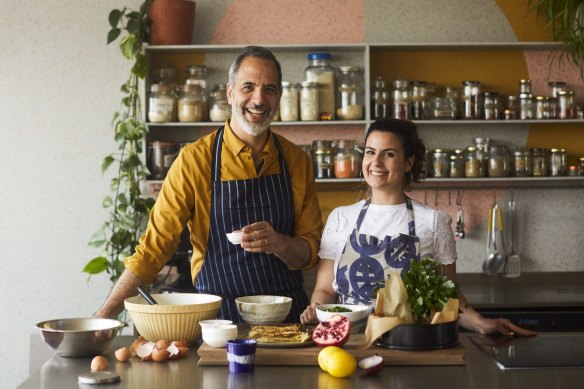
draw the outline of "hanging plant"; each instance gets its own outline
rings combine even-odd
[[[107,36],[107,45],[120,38],[119,45],[122,55],[132,63],[129,78],[121,87],[121,110],[114,113],[112,124],[114,132],[114,139],[118,146],[118,150],[104,158],[101,168],[102,174],[109,169],[116,169],[116,173],[110,183],[110,194],[105,196],[102,203],[103,207],[109,211],[108,218],[90,240],[90,246],[103,249],[102,254],[88,262],[82,270],[90,276],[106,272],[114,285],[124,270],[123,260],[132,253],[146,225],[149,213],[154,203],[154,199],[143,196],[141,187],[149,173],[147,168],[140,157],[143,151],[143,138],[149,130],[144,119],[139,91],[139,81],[144,79],[147,71],[147,63],[143,48],[148,39],[148,35],[151,22],[148,16],[151,0],[147,0],[141,6],[139,11],[134,11],[127,8],[112,10],[109,15],[110,30]]]

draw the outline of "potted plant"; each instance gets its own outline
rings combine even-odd
[[[566,47],[561,53],[560,61],[566,57],[569,61],[580,69],[582,78],[584,78],[584,0],[528,0],[529,7],[539,15],[544,17],[546,22],[546,28],[551,31],[555,40],[565,43]]]
[[[142,48],[147,41],[151,22],[148,16],[152,0],[145,0],[138,12],[127,8],[112,10],[109,15],[110,30],[107,37],[108,45],[120,37],[119,45],[122,55],[132,63],[128,80],[121,86],[122,98],[120,111],[114,113],[113,121],[114,137],[119,149],[104,158],[101,168],[102,172],[112,169],[116,172],[111,180],[111,193],[103,198],[103,207],[109,211],[108,217],[89,242],[92,247],[103,248],[103,253],[89,261],[82,270],[90,276],[106,272],[114,285],[124,270],[123,260],[132,253],[145,227],[150,210],[154,203],[154,199],[143,196],[141,186],[149,173],[146,166],[140,157],[143,152],[143,139],[148,130],[142,110],[142,106],[139,90],[139,81],[144,79],[147,71],[147,62]]]

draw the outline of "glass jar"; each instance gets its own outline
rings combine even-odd
[[[330,65],[331,55],[330,53],[308,53],[307,57],[309,64],[305,71],[305,80],[318,83],[319,109],[319,116],[320,120],[333,120],[335,111],[335,69]]]
[[[531,148],[532,164],[532,175],[536,177],[547,176],[548,172],[547,163],[547,150],[543,148]]]
[[[355,178],[359,176],[361,164],[361,157],[355,146],[355,142],[352,140],[338,140],[336,144],[336,153],[334,157],[334,174],[336,178]]]
[[[546,96],[537,96],[534,98],[535,104],[535,119],[541,120],[543,119],[547,119],[551,118],[551,107],[549,98]]]
[[[549,171],[551,176],[565,176],[567,167],[567,155],[565,149],[558,149],[554,148],[549,151]]]
[[[561,90],[557,92],[557,117],[560,119],[570,119],[574,118],[573,93],[572,91],[567,91]]]
[[[362,68],[353,66],[341,66],[339,69],[338,90],[337,97],[337,108],[336,115],[339,120],[359,120],[363,119],[364,111],[364,92]]]
[[[298,84],[294,83],[286,82],[282,82],[282,92],[279,109],[281,121],[297,121],[299,116],[299,107]]]
[[[426,114],[425,112],[429,110],[428,107],[429,103],[428,98],[428,83],[425,81],[413,81],[410,85],[411,94],[410,99],[411,103],[410,105],[411,113],[410,118],[414,120],[421,120],[426,118]]]
[[[430,118],[436,120],[452,120],[456,119],[456,112],[453,101],[447,98],[443,97],[439,97],[435,96],[437,97],[432,97],[430,105]]]
[[[462,110],[460,104],[461,106],[461,93],[460,88],[448,86],[445,89],[445,97],[449,102],[454,112],[454,118],[461,118],[461,114]]]
[[[399,119],[409,119],[409,115],[411,110],[410,105],[411,104],[410,97],[409,81],[405,80],[393,80],[392,101],[392,118]]]
[[[202,102],[203,108],[203,114],[202,121],[207,121],[208,119],[209,106],[208,99],[209,92],[208,75],[208,68],[204,65],[188,65],[186,71],[186,75],[185,84],[199,85],[201,89]]]
[[[483,114],[482,117],[486,120],[497,120],[501,119],[502,108],[501,97],[498,92],[484,92],[482,100],[484,109],[482,110]]]
[[[489,149],[488,177],[508,177],[511,172],[511,159],[509,151],[507,147],[503,145],[491,145]]]
[[[464,150],[460,149],[455,149],[450,156],[449,173],[449,177],[455,178],[459,178],[464,177],[465,173],[465,159]]]
[[[222,83],[215,85],[210,97],[210,105],[209,116],[211,121],[216,122],[223,122],[231,117],[231,107],[228,101],[226,93],[226,84]]]
[[[172,142],[154,141],[149,144],[147,157],[148,163],[148,167],[151,173],[151,178],[157,180],[164,179],[169,169],[177,155],[176,145]]]
[[[371,119],[375,120],[390,117],[390,101],[389,92],[387,89],[386,82],[379,76],[375,81],[375,85],[372,92],[371,103]]]
[[[315,121],[319,120],[319,102],[318,87],[318,83],[314,82],[307,81],[303,81],[300,85],[300,119],[303,121]]]
[[[531,80],[527,79],[521,79],[519,82],[519,94],[526,94],[531,95],[532,91],[531,86]]]
[[[441,149],[437,148],[432,150],[432,177],[437,178],[445,178],[449,176],[449,172],[450,156],[449,150],[445,149]]]
[[[481,173],[481,163],[478,157],[478,152],[476,147],[472,146],[467,146],[465,154],[465,165],[464,176],[469,178],[484,177]]]
[[[580,157],[579,160],[579,174],[580,176],[584,176],[584,157]]]
[[[548,96],[555,98],[558,96],[558,92],[561,91],[565,91],[566,89],[566,82],[562,81],[551,81],[549,82],[548,83]]]
[[[519,95],[519,118],[522,120],[532,120],[535,116],[535,111],[534,109],[535,105],[533,100],[533,96],[530,94],[523,94],[523,93]]]
[[[530,151],[523,148],[519,148],[514,151],[513,156],[513,176],[518,177],[526,177],[531,176],[532,172],[532,167],[531,156]]]
[[[480,107],[479,98],[480,90],[481,86],[479,81],[472,81],[468,80],[462,82],[463,86],[462,97],[463,106],[462,119],[475,119],[479,118]]]
[[[186,84],[179,87],[178,106],[178,120],[181,122],[202,122],[204,115],[204,108],[203,103],[202,90],[199,85],[191,84]]]
[[[512,95],[506,97],[506,103],[503,110],[503,118],[506,120],[514,120],[518,119],[519,115],[519,111],[518,98],[519,97]]]
[[[476,150],[476,154],[479,164],[479,177],[486,177],[487,175],[489,154],[490,138],[474,138],[473,140]]]
[[[152,84],[150,88],[148,114],[148,119],[150,122],[157,123],[171,122],[173,119],[174,108],[176,100],[169,85],[163,84]]]
[[[331,141],[320,140],[316,140],[312,142],[312,156],[314,168],[315,178],[319,179],[328,178],[334,178],[334,149]]]

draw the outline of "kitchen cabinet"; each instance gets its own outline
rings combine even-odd
[[[517,95],[519,79],[528,77],[525,69],[518,69],[516,64],[526,62],[520,57],[545,52],[559,52],[562,44],[553,42],[482,42],[478,43],[421,43],[302,45],[268,45],[282,64],[284,81],[297,82],[304,80],[304,70],[308,63],[305,54],[315,51],[324,51],[332,54],[331,65],[337,68],[343,65],[362,67],[365,83],[365,116],[363,120],[354,120],[274,122],[273,127],[284,132],[289,128],[302,127],[329,134],[341,126],[366,129],[372,121],[370,114],[370,97],[372,80],[380,76],[390,84],[394,79],[425,80],[440,86],[460,86],[462,80],[479,80],[486,90],[495,90],[504,95]],[[208,80],[210,88],[217,83],[227,83],[229,65],[243,45],[187,45],[183,46],[147,46],[145,50],[150,70],[167,65],[177,68],[177,83],[184,83],[184,71],[189,64],[204,64],[209,70]],[[497,178],[426,179],[415,188],[423,188],[579,188],[584,186],[584,177],[540,177],[518,178]],[[526,126],[568,126],[581,127],[583,119],[564,119],[560,120],[420,120],[414,121],[422,131],[439,131],[445,127],[452,131],[508,131],[525,131]],[[174,122],[170,123],[148,123],[150,131],[144,142],[157,140],[177,142],[188,142],[211,132],[223,123],[217,122],[203,122],[189,123]],[[358,188],[362,185],[359,179],[318,179],[319,190],[345,190]],[[144,84],[150,85],[151,71]],[[145,97],[144,102],[146,113],[148,101]]]

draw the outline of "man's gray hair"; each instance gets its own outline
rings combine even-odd
[[[281,89],[282,75],[281,66],[280,64],[272,52],[268,49],[264,47],[260,46],[245,46],[239,53],[231,65],[229,71],[229,82],[233,88],[236,77],[235,76],[239,70],[241,64],[245,58],[250,57],[254,57],[263,59],[268,60],[273,62],[276,68],[278,75],[278,89]]]

